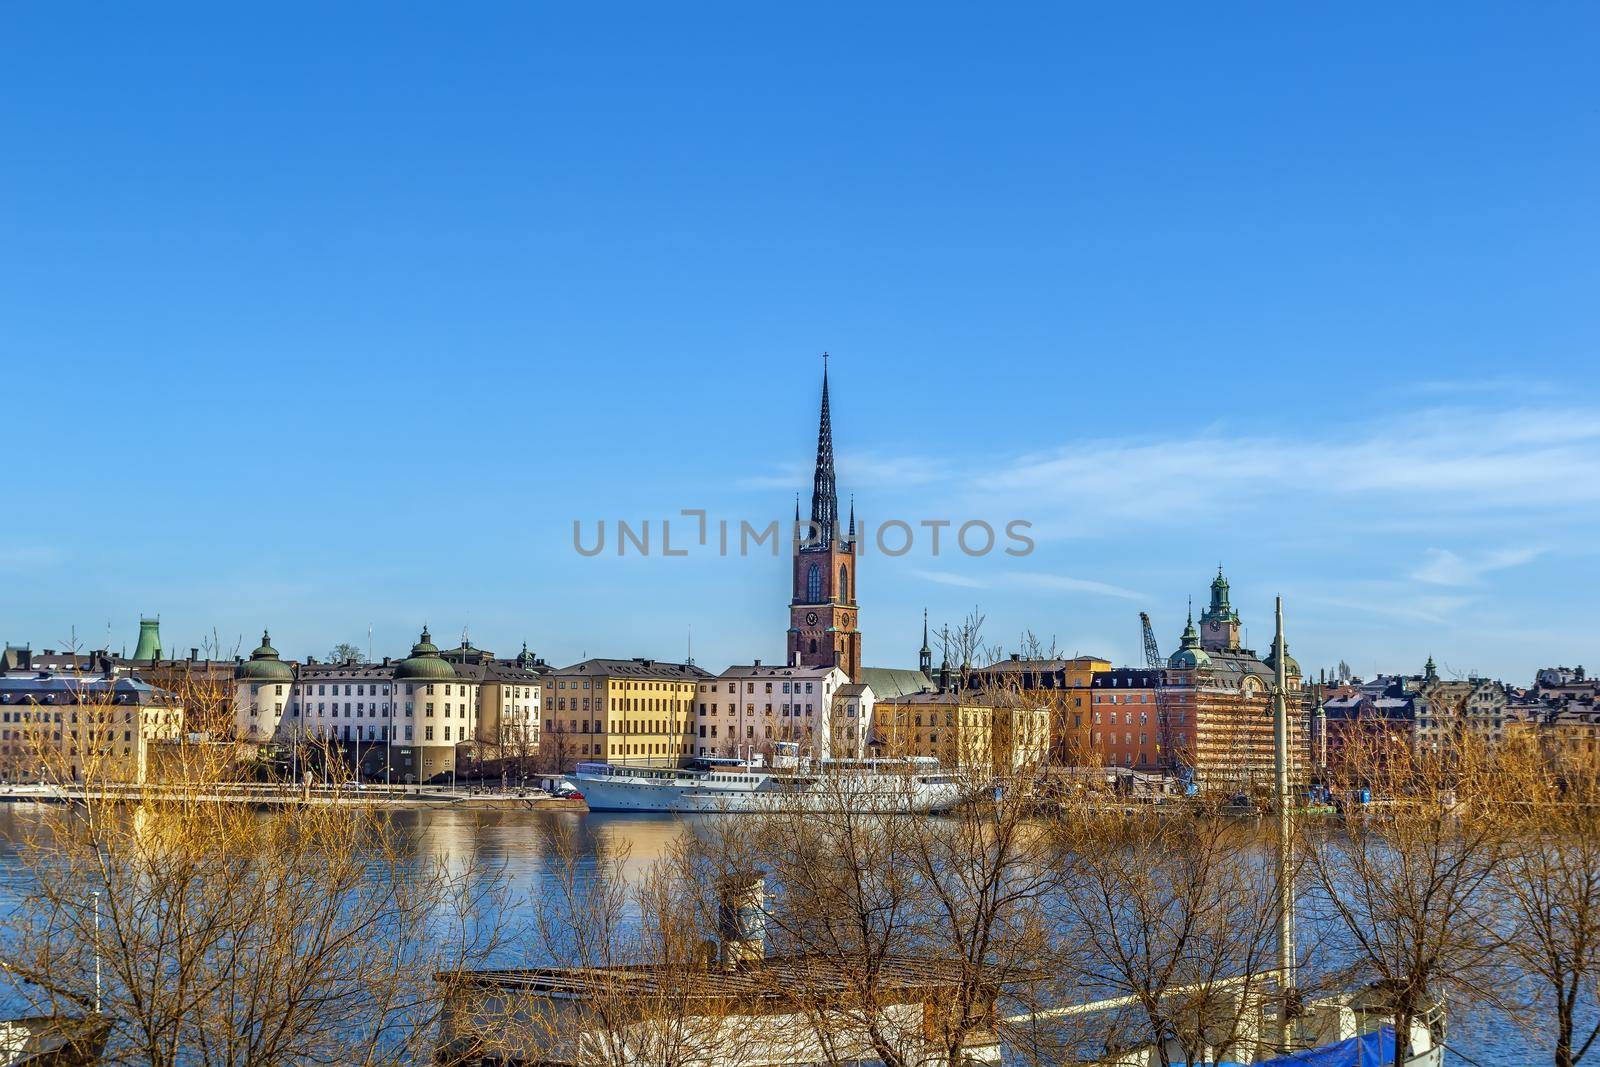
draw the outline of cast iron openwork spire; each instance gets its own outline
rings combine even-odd
[[[818,543],[825,546],[831,544],[838,526],[838,508],[829,404],[827,369],[828,354],[824,352],[824,375],[811,518],[815,524]]]

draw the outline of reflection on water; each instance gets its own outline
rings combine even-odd
[[[420,848],[426,855],[470,861],[504,870],[515,890],[536,890],[545,872],[546,845],[542,837],[543,828],[552,823],[568,824],[584,856],[610,859],[625,854],[625,869],[631,878],[664,856],[683,828],[680,818],[669,815],[630,814],[472,809],[410,809],[398,811],[391,817],[396,824],[414,832]]]
[[[529,901],[540,897],[552,872],[543,829],[558,823],[570,828],[582,857],[589,865],[625,854],[624,869],[630,878],[638,878],[651,864],[663,858],[694,817],[624,813],[597,813],[453,808],[396,810],[391,816],[396,824],[412,831],[422,855],[458,863],[473,862],[484,868],[503,871],[514,913],[527,908]],[[1459,1053],[1445,1062],[1486,1067],[1541,1067],[1552,1062],[1551,1052],[1530,1042],[1522,1031],[1503,1021],[1453,1015],[1449,1045]],[[40,823],[40,808],[0,803],[0,921],[25,890],[25,872],[18,854]],[[528,962],[507,960],[488,961],[493,963]]]

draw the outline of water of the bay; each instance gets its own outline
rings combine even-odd
[[[676,816],[451,808],[395,810],[393,820],[413,831],[422,852],[461,861],[470,859],[504,872],[514,900],[526,901],[538,897],[550,872],[542,827],[550,820],[566,821],[573,830],[587,861],[625,855],[625,870],[636,877],[662,857],[685,828],[685,821]],[[1457,1013],[1452,1016],[1447,1063],[1484,1067],[1542,1067],[1553,1062],[1553,1054],[1535,1037],[1507,1021]],[[11,910],[24,887],[25,871],[18,852],[41,813],[31,805],[0,805],[0,916]]]

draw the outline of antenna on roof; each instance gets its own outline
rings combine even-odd
[[[691,666],[694,663],[692,651],[692,622],[687,626],[687,641],[686,664]]]

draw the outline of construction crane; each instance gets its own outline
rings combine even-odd
[[[1158,762],[1163,769],[1176,771],[1180,769],[1172,741],[1169,719],[1168,702],[1165,681],[1165,661],[1160,652],[1148,613],[1140,611],[1139,616],[1141,621],[1146,667],[1155,674],[1156,709],[1158,732]]]

